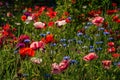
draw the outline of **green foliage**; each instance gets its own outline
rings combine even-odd
[[[17,32],[14,32],[15,36],[19,37],[22,34],[26,34],[30,36],[31,40],[38,41],[40,41],[42,37],[38,34],[42,33],[46,34],[48,31],[53,34],[57,44],[57,42],[59,43],[55,46],[51,46],[50,44],[47,44],[45,48],[46,49],[45,53],[40,50],[36,50],[35,55],[35,57],[42,58],[42,61],[43,60],[41,64],[35,64],[31,62],[29,56],[24,59],[22,59],[19,53],[14,53],[14,52],[16,48],[16,42],[14,45],[8,44],[3,45],[0,50],[0,80],[116,80],[120,79],[119,73],[120,75],[119,67],[114,65],[113,64],[114,62],[118,62],[120,59],[114,59],[107,51],[107,47],[108,38],[112,36],[102,34],[105,31],[98,31],[98,27],[94,25],[89,26],[89,28],[84,33],[89,36],[93,39],[89,41],[88,37],[83,36],[78,36],[76,35],[79,29],[81,30],[82,29],[86,26],[87,22],[84,22],[77,17],[81,14],[85,14],[85,18],[88,17],[87,13],[92,10],[96,10],[102,7],[103,9],[104,7],[103,12],[105,20],[109,22],[110,27],[113,31],[118,30],[120,29],[119,26],[120,24],[116,24],[116,23],[111,21],[112,17],[108,15],[104,12],[108,9],[109,9],[111,1],[107,0],[100,0],[100,2],[96,0],[76,0],[76,2],[74,5],[71,1],[73,0],[62,0],[56,1],[56,5],[58,5],[54,8],[58,13],[58,14],[54,19],[50,19],[49,17],[44,14],[47,12],[43,12],[43,13],[39,18],[40,21],[48,23],[50,21],[54,21],[54,22],[61,18],[64,12],[69,12],[71,18],[72,16],[72,21],[69,23],[59,28],[55,24],[54,27],[48,27],[45,29],[40,29],[38,30],[34,28],[33,24],[34,22],[27,24],[21,21],[22,12],[21,7],[25,6],[29,7],[33,7],[32,0],[26,1],[28,2],[15,0],[13,5],[9,7],[11,8],[10,12],[14,14],[14,17],[12,18],[6,16],[6,13],[10,11],[5,11],[7,8],[5,6],[1,7],[0,12],[0,16],[3,16],[0,18],[1,22],[0,23],[8,23],[10,24],[12,28],[17,28]],[[59,63],[63,58],[65,56],[70,56],[70,58],[77,61],[79,63],[71,65],[70,64],[69,68],[60,74],[51,74],[51,64],[55,62]],[[89,46],[93,45],[95,49],[99,47],[103,49],[99,51],[95,50],[96,51],[99,58],[95,60],[87,62],[84,61],[83,58],[85,55],[89,53]],[[103,60],[113,60],[112,64],[111,68],[107,70],[103,68],[101,61]],[[67,41],[63,42],[68,45],[65,47],[62,46],[63,43],[60,42],[60,39],[63,39],[64,37]],[[97,45],[96,42],[98,41],[102,41],[105,43],[103,44]],[[115,40],[114,42],[118,45],[120,44],[120,40]],[[77,41],[79,40],[83,41],[83,43],[78,45]],[[95,36],[95,34],[99,34],[102,36]],[[86,10],[85,8],[84,10],[83,6],[87,6]],[[15,23],[20,23],[20,25],[16,25]],[[72,42],[68,42],[68,40],[73,40]],[[86,48],[82,48],[86,46],[88,46]],[[117,52],[120,53],[119,49]],[[3,13],[5,13],[4,17]],[[42,1],[44,0],[39,0]]]

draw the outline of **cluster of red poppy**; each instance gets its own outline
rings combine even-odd
[[[35,56],[35,50],[39,49],[44,50],[46,44],[50,43],[54,41],[54,37],[53,34],[48,34],[39,41],[34,41],[30,43],[30,39],[28,35],[22,35],[19,37],[17,46],[19,49],[19,54],[23,57],[27,56],[31,57]]]
[[[115,22],[120,23],[120,20],[118,15],[116,15],[112,17],[112,20]]]
[[[4,45],[2,44],[5,43],[3,44],[8,43],[14,43],[14,40],[16,40],[16,38],[14,34],[11,32],[15,32],[16,30],[16,28],[11,29],[9,24],[4,24],[6,25],[2,26],[2,30],[0,32],[0,46]],[[10,42],[9,40],[10,38]],[[12,40],[11,41],[11,39],[12,39]]]
[[[63,25],[65,25],[65,24],[70,22],[71,18],[67,18],[69,14],[68,12],[65,12],[59,20],[55,21],[51,20],[57,15],[57,12],[52,9],[54,8],[50,8],[45,6],[39,7],[40,6],[35,6],[34,10],[31,8],[26,8],[24,13],[21,17],[21,20],[28,24],[30,21],[34,21],[34,24],[32,25],[34,25],[36,29],[42,29],[47,27],[45,26],[51,27],[55,24],[59,27]],[[47,25],[46,22],[40,22],[39,17],[40,19],[40,17],[43,12],[44,11],[45,11],[47,16],[51,19],[50,20],[48,23]]]
[[[50,8],[45,6],[39,7],[40,6],[35,6],[34,10],[31,8],[26,8],[26,10],[22,16],[21,15],[21,20],[24,21],[26,21],[29,15],[30,16],[35,20],[33,21],[37,22],[39,20],[39,16],[43,13],[43,11],[47,10],[46,15],[51,18],[54,18],[57,14],[58,13],[54,11],[53,8]]]
[[[115,58],[116,58],[120,57],[120,54],[118,53],[116,53],[115,43],[113,42],[108,42],[108,52],[111,53],[112,53],[112,57]]]
[[[114,42],[108,42],[108,52],[110,53],[114,53],[116,50],[114,46],[115,46]]]

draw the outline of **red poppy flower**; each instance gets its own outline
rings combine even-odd
[[[102,64],[105,69],[109,69],[111,65],[111,60],[104,60],[103,59]]]
[[[28,12],[32,12],[32,8],[28,8],[27,10]]]
[[[54,18],[57,14],[58,13],[54,11],[50,11],[46,13],[50,18]]]
[[[91,10],[93,11],[88,12],[88,15],[91,17],[95,17],[97,14],[99,16],[101,14],[101,10],[95,11],[96,10]]]
[[[47,7],[44,6],[40,7],[40,8],[38,12],[41,13],[45,10],[45,8]]]
[[[64,12],[65,17],[66,16],[69,16],[69,13],[68,12]]]
[[[4,36],[8,36],[10,34],[6,31],[3,31],[2,34]]]
[[[120,23],[120,19],[117,19],[116,22],[119,23]]]
[[[113,58],[117,58],[120,57],[120,54],[116,53],[113,53],[112,56]]]
[[[22,21],[24,21],[28,18],[24,15],[22,15],[21,18]]]
[[[117,6],[117,3],[112,3],[112,6],[115,7]]]
[[[49,12],[53,11],[53,8],[51,7],[47,7],[47,11]]]
[[[34,9],[37,10],[39,9],[39,6],[34,6]]]
[[[114,16],[112,17],[113,21],[117,21],[119,17],[120,16]]]
[[[3,26],[3,28],[5,31],[10,30],[10,26],[11,25],[7,24]]]
[[[72,20],[69,20],[68,18],[64,20],[67,22],[68,23]]]
[[[20,48],[19,53],[21,56],[26,56],[33,57],[35,55],[35,51],[33,49],[29,48]]]
[[[72,4],[75,4],[76,2],[76,0],[71,0]]]
[[[104,28],[108,27],[108,22],[103,22],[103,24]]]
[[[19,42],[22,42],[26,39],[30,39],[28,35],[20,35],[19,40],[18,38]]]
[[[114,14],[115,13],[119,11],[117,10],[107,10],[107,14],[110,15]]]
[[[114,42],[108,42],[108,46],[111,47],[113,47],[115,45]]]
[[[54,25],[54,22],[50,22],[49,21],[48,26],[50,26],[50,27]]]
[[[112,48],[108,48],[108,52],[111,53],[115,52],[116,51],[115,47],[110,47]]]
[[[41,41],[45,43],[46,43],[46,42],[45,38],[42,38]]]
[[[51,34],[47,34],[49,35],[46,35],[45,39],[46,43],[50,43],[54,41],[54,36]]]

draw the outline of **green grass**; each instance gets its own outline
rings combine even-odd
[[[87,22],[82,22],[82,20],[79,20],[78,17],[81,14],[85,14],[85,18],[89,17],[88,16],[88,12],[92,10],[96,10],[101,7],[104,7],[103,11],[101,16],[109,23],[110,27],[107,27],[108,30],[111,29],[114,31],[119,30],[119,27],[120,23],[113,22],[112,20],[112,16],[116,14],[111,15],[107,15],[106,12],[107,9],[111,8],[110,3],[112,3],[108,0],[105,0],[100,3],[97,1],[91,0],[89,2],[88,0],[84,0],[80,2],[76,0],[76,3],[74,4],[71,3],[71,0],[63,0],[55,2],[57,3],[55,10],[58,14],[55,18],[51,19],[47,16],[45,15],[46,11],[45,10],[39,18],[39,20],[47,23],[50,21],[54,22],[61,18],[62,14],[67,11],[68,11],[72,20],[70,23],[68,23],[60,28],[55,25],[53,26],[55,27],[48,27],[45,29],[36,30],[33,25],[33,21],[29,24],[25,24],[25,23],[21,21],[21,17],[23,14],[21,10],[17,13],[11,11],[11,13],[15,13],[14,18],[12,17],[4,17],[0,18],[4,23],[9,23],[11,26],[11,28],[15,28],[18,30],[15,32],[11,32],[17,37],[18,37],[22,34],[26,34],[30,36],[30,40],[39,41],[43,38],[39,35],[42,33],[46,34],[48,31],[53,34],[56,42],[56,46],[51,46],[51,43],[46,45],[45,48],[45,53],[40,50],[36,50],[35,53],[35,57],[41,58],[43,60],[41,64],[35,64],[30,61],[30,57],[26,57],[25,59],[21,58],[20,54],[18,53],[13,53],[16,49],[16,45],[18,42],[11,43],[5,44],[5,41],[3,41],[3,45],[0,49],[0,80],[117,80],[120,78],[119,75],[120,74],[119,70],[120,68],[116,65],[114,65],[114,62],[119,62],[120,60],[119,58],[113,58],[110,53],[107,52],[107,47],[108,49],[107,43],[109,42],[108,38],[112,36],[114,38],[117,36],[114,34],[110,35],[104,35],[102,30],[98,31],[98,27],[94,25],[90,25],[88,29],[85,30],[85,34],[81,35],[82,36],[77,36],[77,31],[82,29],[86,26]],[[59,74],[51,74],[51,67],[52,63],[56,62],[58,63],[62,60],[64,56],[70,56],[71,61],[72,60],[76,60],[78,62],[75,64],[71,65],[63,72]],[[86,62],[83,59],[84,56],[88,54],[90,49],[89,46],[94,46],[95,51],[98,56],[99,56],[98,59],[92,61]],[[103,68],[102,64],[102,60],[110,60],[112,61],[111,68],[107,70]],[[119,46],[120,40],[120,39],[116,40],[112,41],[115,42],[115,47]],[[97,41],[103,41],[103,44],[96,44]],[[83,43],[79,44],[76,42],[80,39]],[[103,49],[101,51],[95,50],[99,47]],[[81,7],[85,5],[87,5],[87,6],[86,10]],[[66,41],[64,42],[60,42],[61,39],[66,39]],[[1,16],[4,11],[0,10],[0,14]],[[63,44],[67,44],[67,46],[63,48]],[[116,52],[116,54],[120,52],[119,48]],[[91,4],[92,5],[87,4],[87,1],[88,3],[91,1]],[[19,23],[22,25],[17,25],[14,23]],[[8,41],[9,37],[4,40]],[[100,34],[100,36],[96,36],[96,34]],[[5,9],[7,8],[3,7],[1,8]],[[86,38],[85,35],[89,35]],[[90,41],[89,38],[93,38]],[[120,31],[118,34],[120,35]],[[71,42],[67,41],[71,40]],[[85,47],[86,45],[86,48],[82,48]],[[4,12],[7,13],[7,11]],[[108,3],[107,5],[105,4]]]

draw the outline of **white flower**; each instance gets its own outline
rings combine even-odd
[[[66,20],[60,20],[62,21],[57,21],[54,23],[58,26],[62,26],[66,24],[67,24]]]
[[[28,16],[25,22],[27,24],[31,23],[29,22],[33,20],[34,19],[30,16]]]
[[[32,62],[36,64],[40,64],[42,61],[42,59],[34,57],[33,57],[29,60]]]

